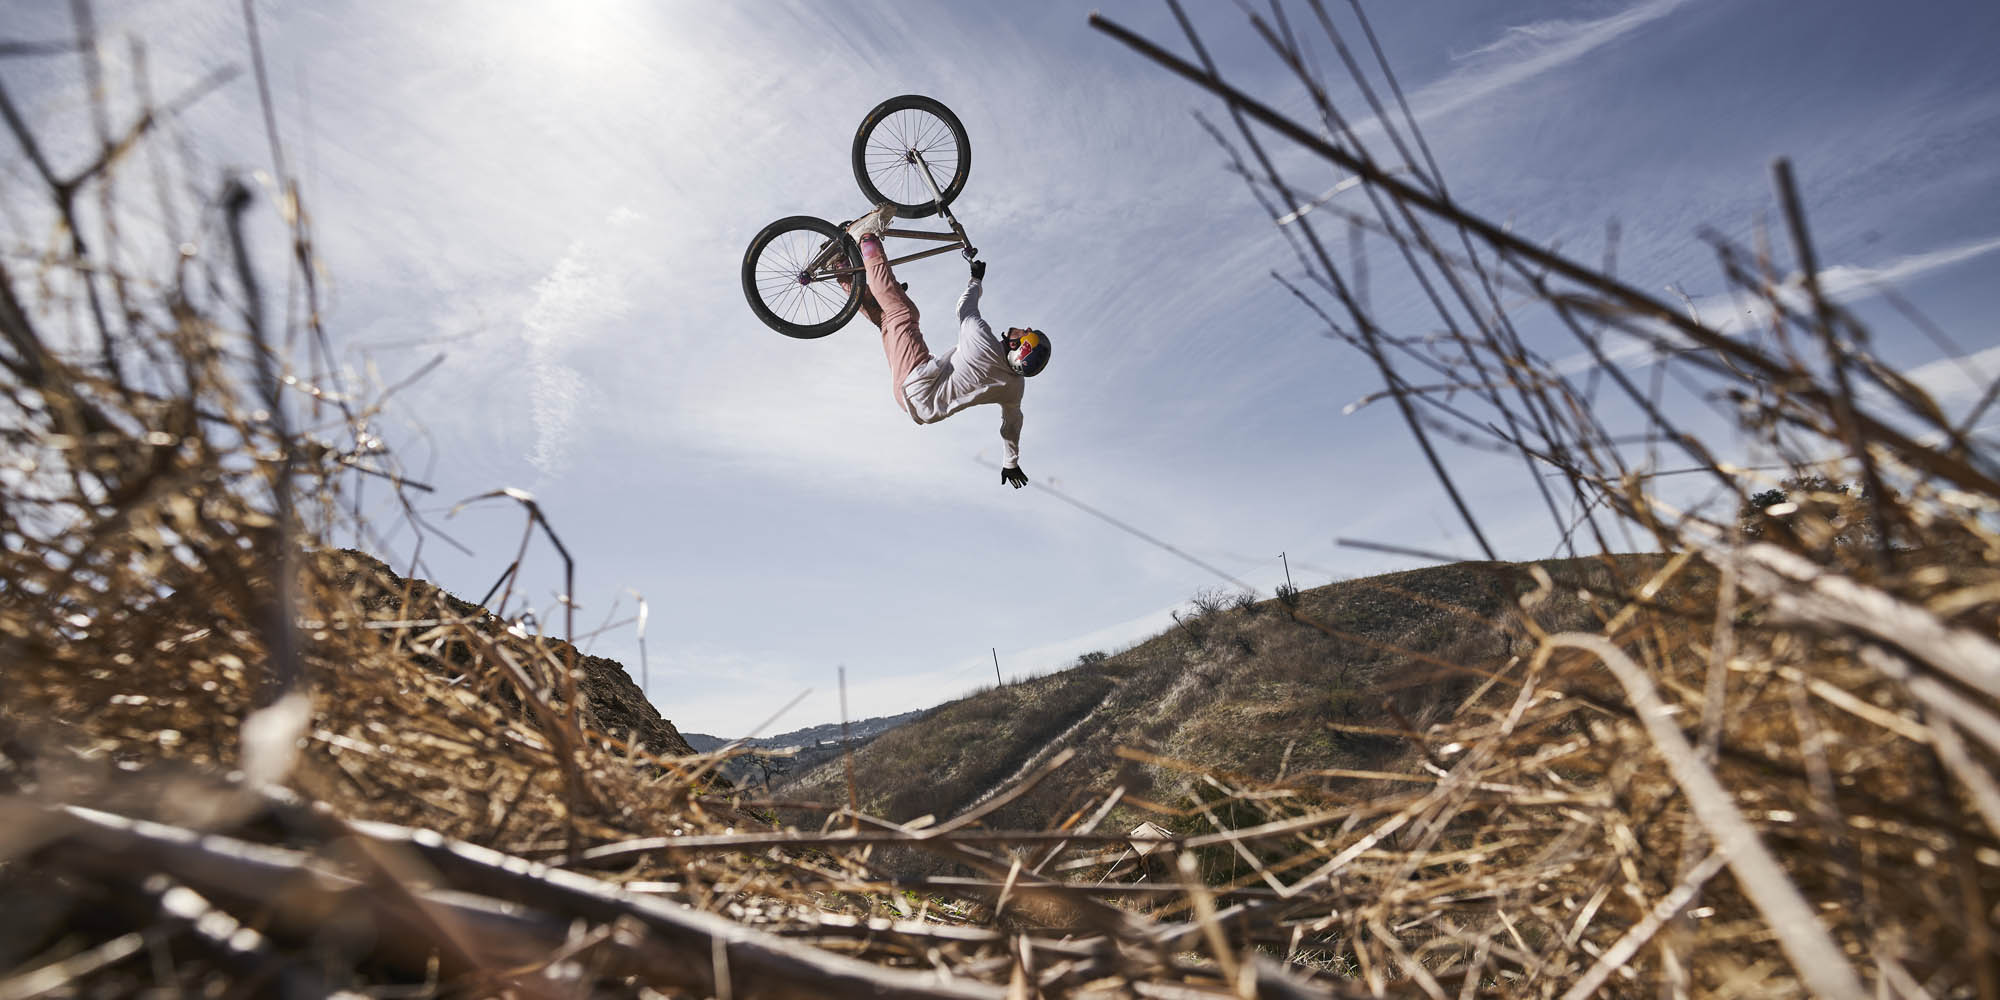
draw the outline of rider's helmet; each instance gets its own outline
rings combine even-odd
[[[1030,377],[1042,371],[1050,358],[1050,343],[1047,335],[1038,330],[1028,329],[1022,332],[1017,339],[1010,343],[1007,358],[1010,370],[1023,377]]]

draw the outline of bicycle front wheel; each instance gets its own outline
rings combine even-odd
[[[811,216],[792,216],[773,222],[757,234],[744,254],[741,276],[744,293],[755,316],[776,331],[798,339],[815,339],[828,335],[845,325],[858,309],[865,284],[859,247],[839,226]],[[841,287],[841,278],[850,279],[848,288]]]
[[[935,214],[960,194],[969,174],[971,153],[966,131],[957,116],[939,101],[919,95],[904,95],[887,100],[870,111],[858,129],[852,147],[852,163],[858,186],[871,203],[892,202],[900,218],[920,218]],[[940,199],[923,176],[926,169],[941,195]]]

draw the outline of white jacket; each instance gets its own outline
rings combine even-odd
[[[982,288],[981,281],[972,280],[956,306],[960,325],[958,343],[912,370],[902,386],[910,414],[918,424],[934,423],[970,406],[995,402],[1001,409],[1000,430],[1008,467],[1017,467],[1022,416],[1021,403],[1025,381],[1007,365],[1005,343],[980,316],[977,307]]]

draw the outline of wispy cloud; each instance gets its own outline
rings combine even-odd
[[[1822,294],[1832,301],[1844,303],[1860,302],[1926,275],[2000,250],[2000,236],[1899,257],[1879,265],[1865,266],[1842,264],[1821,268],[1817,277]],[[1769,321],[1772,307],[1763,299],[1739,298],[1724,294],[1695,301],[1695,310],[1701,321],[1723,332]],[[1802,273],[1793,271],[1775,290],[1776,297],[1791,311],[1807,311],[1811,308]]]
[[[1573,62],[1660,19],[1684,5],[1688,0],[1647,0],[1608,16],[1589,20],[1555,19],[1508,27],[1497,39],[1458,57],[1459,67],[1420,89],[1413,98],[1413,109],[1421,117],[1440,116],[1483,101],[1497,92]]]
[[[1834,266],[1822,269],[1819,274],[1820,287],[1828,295],[1843,299],[1853,299],[1875,294],[1884,287],[1906,282],[1930,272],[1976,258],[2000,249],[2000,236],[1902,257],[1876,267]],[[1787,283],[1796,288],[1796,283]]]
[[[1817,275],[1821,291],[1829,300],[1844,304],[1865,301],[1899,285],[2000,250],[2000,236],[1899,257],[1879,265],[1865,266],[1842,264],[1822,268]],[[1725,293],[1693,300],[1692,308],[1698,321],[1724,334],[1770,321],[1771,305],[1763,298]],[[1656,353],[1652,343],[1628,338],[1608,347],[1604,352],[1608,362],[1621,365],[1650,363]],[[1793,272],[1775,291],[1776,298],[1794,312],[1811,309],[1801,273]],[[1597,366],[1598,362],[1585,352],[1562,358],[1553,367],[1560,375],[1576,375]],[[1663,327],[1657,332],[1670,340],[1678,340],[1678,335]]]
[[[534,299],[522,316],[527,352],[534,433],[529,462],[546,478],[563,473],[579,402],[586,390],[585,378],[565,360],[570,350],[593,332],[621,319],[629,309],[620,267],[605,255],[604,238],[578,240],[536,286]],[[607,236],[636,224],[637,214],[622,208],[609,218]]]

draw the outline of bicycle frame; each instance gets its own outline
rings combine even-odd
[[[946,205],[941,191],[919,152],[913,150],[909,153],[921,168],[920,172],[940,205],[939,213],[949,226],[950,232],[936,232],[886,228],[883,233],[884,237],[889,237],[928,241],[944,241],[946,245],[891,258],[888,263],[893,266],[957,250],[969,261],[976,257],[977,249],[972,246],[964,228]],[[832,280],[844,276],[860,273],[860,269],[843,267],[821,270],[834,255],[834,246],[828,245],[809,266],[809,270],[827,276],[818,280]]]

